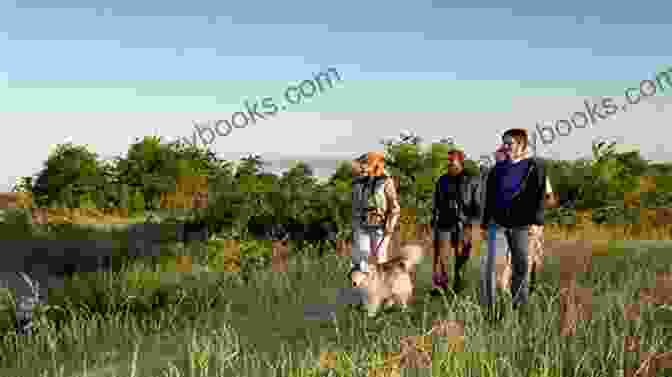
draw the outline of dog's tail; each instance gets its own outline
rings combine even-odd
[[[414,243],[410,244],[407,244],[401,247],[401,254],[403,257],[402,263],[406,272],[411,270],[422,261],[424,254],[424,249],[422,245]]]

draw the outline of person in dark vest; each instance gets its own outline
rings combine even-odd
[[[493,309],[495,301],[495,283],[494,262],[496,258],[510,252],[512,272],[511,283],[511,292],[514,310],[528,303],[529,289],[529,268],[528,263],[530,226],[544,226],[544,208],[546,185],[546,177],[543,162],[537,158],[530,158],[527,152],[528,148],[527,130],[522,129],[512,129],[505,132],[502,138],[508,158],[497,163],[486,178],[486,197],[481,226],[484,231],[492,225],[496,225],[488,235],[492,240],[494,247],[488,249],[486,280],[481,288],[481,304],[488,309]]]
[[[463,282],[462,269],[469,259],[472,244],[473,224],[479,220],[481,215],[480,177],[468,174],[464,169],[464,151],[459,145],[452,144],[448,152],[448,171],[437,180],[434,194],[431,225],[434,233],[433,288],[432,295],[440,295],[448,288],[448,275],[447,258],[451,250],[455,256],[453,291],[458,292],[463,289]]]

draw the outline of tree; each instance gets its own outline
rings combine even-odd
[[[351,182],[353,176],[352,167],[352,163],[348,161],[343,161],[338,164],[336,171],[330,176],[329,183],[334,184],[337,182]]]
[[[586,177],[579,189],[579,201],[578,208],[598,208],[616,202],[622,202],[625,193],[637,190],[639,186],[639,174],[646,172],[646,164],[637,153],[616,153],[617,142],[595,141],[592,146],[592,159],[581,168],[581,164],[577,164],[582,171],[589,167],[590,174]]]
[[[251,154],[246,157],[241,158],[241,162],[236,171],[235,178],[237,179],[243,175],[258,175],[262,172],[263,168],[267,164],[260,155]]]
[[[313,187],[316,183],[316,179],[314,174],[314,170],[311,166],[304,162],[299,161],[285,173],[283,173],[282,180],[288,183],[292,186],[307,186],[307,188]]]
[[[98,189],[103,184],[103,169],[101,164],[98,160],[98,155],[88,150],[86,146],[78,146],[71,143],[57,145],[44,164],[44,168],[38,173],[32,191],[37,206],[47,206],[60,199],[68,200],[70,206],[79,206],[79,199],[82,194]]]

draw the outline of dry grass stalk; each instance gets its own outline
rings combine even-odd
[[[446,320],[435,320],[430,333],[434,338],[434,342],[440,342],[447,345],[447,351],[452,352],[464,351],[465,331],[465,326],[464,321]]]
[[[657,208],[655,214],[655,221],[656,225],[661,226],[671,225],[672,223],[672,208]]]
[[[640,337],[638,336],[626,336],[624,339],[624,351],[627,352],[636,352],[636,353],[640,352]]]
[[[632,321],[640,319],[641,315],[641,308],[639,303],[634,303],[636,304],[626,304],[623,311],[624,315],[624,319],[627,321]]]
[[[192,261],[192,257],[189,255],[180,255],[176,257],[176,268],[177,272],[189,273],[192,272],[193,265]]]
[[[432,364],[431,356],[432,352],[431,341],[431,337],[427,336],[413,336],[402,338],[400,343],[401,347],[400,368],[431,368]]]
[[[352,253],[352,241],[348,240],[337,240],[336,243],[336,254],[339,256],[346,257],[350,257]]]
[[[433,322],[433,326],[430,332],[432,334],[441,337],[464,337],[465,333],[465,325],[464,321],[450,320],[436,320]]]
[[[592,288],[577,287],[576,280],[561,282],[560,297],[560,332],[561,336],[568,336],[575,335],[579,321],[586,321],[592,319]]]
[[[656,285],[653,289],[647,288],[640,289],[640,299],[644,302],[656,305],[672,305],[672,273],[657,273],[656,278]]]
[[[335,369],[337,365],[338,354],[337,352],[329,351],[324,351],[320,353],[319,362],[319,368],[322,369]]]
[[[657,370],[656,353],[645,352],[641,354],[641,363],[638,369],[634,373],[633,377],[655,377]]]
[[[240,271],[241,257],[240,241],[233,239],[226,239],[220,241],[222,245],[222,251],[220,256],[223,260],[224,267],[224,271],[233,272]]]
[[[405,241],[410,241],[417,240],[418,238],[417,216],[415,208],[401,208],[401,213],[399,218],[399,222],[400,232],[402,242]]]
[[[575,241],[573,245],[567,250],[563,250],[563,252],[560,256],[560,274],[561,280],[569,281],[575,279],[578,274],[587,272],[590,270],[592,263],[592,243],[587,241]]]
[[[376,368],[372,368],[367,371],[367,377],[401,377],[400,364],[401,354],[390,353],[386,353],[383,355],[384,361],[384,365],[380,366]]]
[[[656,357],[656,361],[658,369],[672,369],[672,350],[671,352],[667,352],[659,354]]]
[[[34,224],[44,225],[48,223],[48,213],[47,208],[33,208],[32,211],[32,220]]]
[[[0,209],[19,208],[30,208],[34,205],[31,193],[15,192],[2,192],[0,195]]]

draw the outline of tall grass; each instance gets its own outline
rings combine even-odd
[[[629,356],[623,350],[625,335],[639,335],[643,350],[660,352],[672,349],[672,310],[664,305],[643,304],[641,318],[626,322],[623,313],[625,305],[637,299],[640,289],[654,286],[655,272],[670,272],[672,256],[669,249],[632,250],[627,253],[596,257],[591,271],[578,277],[578,285],[592,287],[595,294],[592,319],[580,325],[575,336],[560,336],[559,262],[550,256],[527,313],[511,312],[507,298],[502,298],[505,318],[499,323],[488,323],[476,301],[478,274],[477,258],[472,258],[468,273],[471,284],[461,296],[430,299],[425,295],[430,287],[430,260],[419,268],[417,297],[410,313],[390,310],[371,320],[363,312],[343,306],[336,309],[331,320],[309,322],[304,315],[305,305],[334,303],[337,288],[344,287],[349,260],[332,255],[319,261],[302,255],[291,260],[288,273],[253,272],[247,285],[233,272],[170,273],[170,268],[137,263],[117,272],[82,275],[68,281],[61,295],[55,293],[50,303],[55,306],[39,317],[39,330],[33,338],[18,337],[11,332],[11,310],[3,313],[4,335],[0,344],[0,375],[29,377],[96,376],[170,377],[221,376],[356,376],[411,375],[399,365],[400,340],[405,337],[428,334],[434,320],[443,319],[463,321],[465,328],[464,352],[433,353],[431,376],[618,376]]]

